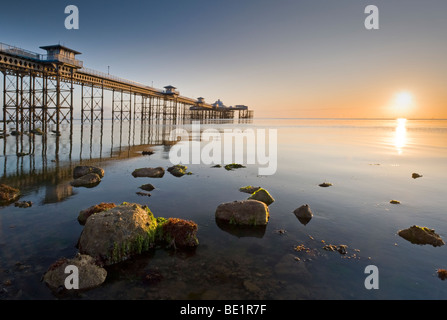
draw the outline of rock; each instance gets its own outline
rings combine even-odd
[[[438,277],[442,280],[443,280],[447,279],[447,270],[445,269],[438,269],[437,271]]]
[[[321,187],[329,187],[333,185],[332,183],[324,182],[318,185]]]
[[[233,164],[228,164],[223,167],[228,171],[239,168],[244,168],[246,167],[240,164],[232,163]]]
[[[19,136],[23,134],[19,131],[17,130],[13,130],[9,133],[13,136]]]
[[[0,204],[8,204],[15,201],[16,200],[20,197],[20,190],[9,186],[4,184],[0,184]]]
[[[95,262],[93,258],[87,255],[78,254],[74,259],[66,259],[64,258],[60,259],[50,266],[43,278],[44,282],[53,290],[59,290],[62,288],[68,289],[65,285],[65,281],[73,271],[65,273],[65,268],[70,265],[78,267],[78,290],[88,290],[100,286],[105,280],[107,276],[107,271],[101,267],[95,264]]]
[[[133,176],[136,177],[144,177],[159,178],[163,177],[165,172],[164,168],[160,167],[155,167],[157,168],[141,168],[135,169],[132,173]]]
[[[85,175],[84,175],[70,182],[70,184],[74,187],[93,187],[97,185],[101,180],[100,176],[98,174],[94,173],[90,173]]]
[[[180,177],[186,174],[187,173],[186,171],[187,167],[183,165],[178,164],[173,166],[172,166],[167,169],[167,171],[171,173],[173,175],[177,177]]]
[[[390,200],[390,203],[393,204],[400,204],[401,202],[397,200]]]
[[[262,188],[260,188],[251,195],[248,199],[249,200],[257,200],[263,202],[268,206],[274,202],[275,200],[269,193],[268,191]]]
[[[157,221],[150,210],[145,206],[143,207],[137,204],[128,203],[124,203],[111,209],[97,213],[87,219],[85,225],[78,242],[79,251],[83,254],[88,254],[104,265],[109,265],[126,260],[134,255],[142,253],[154,246],[158,234]]]
[[[417,173],[412,173],[412,178],[415,179],[422,177],[423,176]]]
[[[260,187],[247,186],[239,188],[239,191],[247,193],[252,194],[262,188]]]
[[[225,221],[231,224],[244,225],[253,225],[251,226],[265,225],[268,223],[269,215],[269,209],[265,203],[257,200],[245,200],[241,201],[237,201],[225,203],[220,204],[217,208],[215,214],[216,219]]]
[[[155,189],[155,187],[151,184],[145,184],[139,187],[139,188],[146,191],[151,191]]]
[[[155,153],[152,151],[142,151],[142,155],[151,155]]]
[[[312,219],[313,215],[309,205],[307,204],[305,204],[294,210],[294,212],[293,212],[300,222],[305,225]]]
[[[430,244],[435,247],[437,246],[441,246],[445,244],[441,237],[437,234],[436,234],[434,230],[426,227],[422,227],[414,225],[412,227],[402,230],[398,231],[398,235],[414,244]]]
[[[19,201],[14,203],[15,207],[26,208],[30,207],[32,206],[32,202],[30,201]]]
[[[95,173],[101,178],[105,177],[104,176],[104,171],[103,169],[99,167],[89,166],[76,166],[73,171],[73,178],[76,179],[80,177],[84,176],[91,173]]]
[[[95,205],[81,211],[80,212],[77,219],[80,224],[83,225],[85,224],[87,220],[90,216],[99,212],[105,211],[112,208],[116,207],[117,206],[113,203],[106,203],[102,202],[102,203]]]
[[[210,168],[219,168],[223,167],[219,164],[215,165]]]
[[[163,236],[163,240],[169,244],[174,243],[175,247],[196,247],[199,243],[196,235],[198,228],[197,224],[192,221],[185,220],[176,218],[170,218],[160,223],[161,227]]]
[[[329,244],[324,246],[323,249],[327,251],[336,251],[340,253],[341,254],[346,254],[347,252],[347,245],[340,245],[336,246],[336,245]]]
[[[30,131],[30,132],[36,135],[42,135],[45,133],[41,130],[43,129],[37,128],[33,129]]]

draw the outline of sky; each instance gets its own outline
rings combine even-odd
[[[447,118],[447,0],[235,0],[107,1],[43,0],[39,1],[10,1],[2,3],[0,18],[1,42],[39,53],[46,53],[38,47],[59,43],[81,52],[78,58],[83,61],[85,67],[161,88],[173,84],[185,97],[204,97],[206,102],[212,103],[219,99],[229,106],[243,104],[255,111],[255,117],[268,118]],[[65,29],[64,22],[67,16],[64,12],[67,5],[76,5],[79,10],[79,29]],[[364,26],[369,14],[364,11],[368,5],[376,5],[379,13],[379,29],[369,30]]]

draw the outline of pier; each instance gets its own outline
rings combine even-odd
[[[129,121],[135,120],[165,122],[171,122],[175,123],[179,120],[192,119],[233,119],[237,112],[240,119],[248,119],[253,117],[253,111],[241,104],[234,107],[223,107],[205,102],[203,97],[191,98],[180,95],[176,87],[169,85],[159,89],[137,82],[121,78],[105,73],[84,67],[84,62],[78,59],[79,52],[61,45],[41,46],[47,54],[41,54],[6,44],[0,43],[0,70],[3,75],[3,132],[5,136],[8,123],[14,123],[17,131],[31,131],[37,128],[47,131],[48,125],[54,124],[58,132],[60,124],[73,122],[75,101],[74,88],[80,85],[80,114],[82,122],[89,122],[102,121],[104,117],[105,105],[104,101],[105,91],[111,92],[112,103],[106,107],[111,108],[112,120]]]

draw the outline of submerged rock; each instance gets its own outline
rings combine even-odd
[[[19,189],[14,188],[4,184],[0,184],[0,204],[8,204],[12,202],[13,202],[19,198],[21,194]]]
[[[80,224],[83,225],[85,224],[87,220],[90,216],[99,212],[105,211],[112,208],[116,207],[117,206],[113,203],[106,203],[102,202],[102,203],[95,205],[81,211],[80,212],[77,219]]]
[[[217,208],[215,214],[216,219],[225,221],[231,224],[242,225],[253,225],[251,226],[265,225],[268,223],[269,215],[269,210],[267,205],[263,202],[256,200],[244,200],[242,201],[237,201],[225,203],[220,204]]]
[[[63,288],[67,289],[65,283],[66,280],[73,271],[70,268],[68,273],[64,273],[67,266],[76,266],[78,269],[78,290],[84,290],[91,289],[100,286],[105,280],[107,276],[107,271],[101,267],[95,264],[95,260],[91,257],[87,255],[78,254],[75,258],[71,259],[61,258],[49,267],[43,278],[44,282],[53,290],[57,291]]]
[[[18,201],[14,203],[14,206],[17,207],[23,208],[27,208],[32,206],[32,202],[30,201]]]
[[[99,175],[95,173],[91,173],[84,175],[70,182],[70,184],[74,187],[93,187],[100,183],[101,179]]]
[[[165,171],[163,167],[159,167],[153,168],[147,167],[149,168],[141,168],[135,169],[132,173],[133,176],[136,177],[143,177],[160,178],[164,176]]]
[[[293,212],[300,222],[305,225],[312,219],[313,215],[309,205],[307,204],[305,204],[294,210]]]
[[[412,227],[398,231],[398,235],[414,244],[429,244],[435,247],[437,246],[441,246],[445,244],[441,237],[437,234],[436,234],[434,230],[426,227],[422,227],[414,225]]]
[[[140,254],[154,246],[157,234],[157,221],[150,210],[145,206],[143,207],[137,204],[125,203],[105,211],[99,212],[88,218],[86,222],[78,243],[80,253],[89,255],[99,261],[104,265],[109,265],[123,261],[136,254]]]
[[[247,186],[239,188],[239,191],[247,193],[252,194],[262,188],[260,187]]]
[[[73,178],[76,179],[91,173],[95,173],[96,174],[101,178],[105,177],[104,176],[104,171],[103,169],[99,167],[89,166],[76,166],[73,171]]]
[[[248,199],[249,200],[257,200],[263,202],[268,206],[274,202],[275,200],[269,193],[268,191],[262,188],[260,188],[251,195]]]
[[[188,173],[185,171],[187,170],[187,166],[182,165],[178,164],[173,166],[172,166],[167,169],[168,173],[169,172],[173,175],[177,177],[180,177]]]

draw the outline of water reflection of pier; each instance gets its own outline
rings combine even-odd
[[[187,127],[191,124],[191,120],[165,122],[104,120],[100,122],[74,122],[60,125],[58,130],[49,126],[47,133],[39,134],[26,131],[20,134],[7,136],[0,140],[0,149],[3,153],[0,157],[0,166],[3,170],[0,182],[25,190],[32,190],[45,185],[45,196],[44,203],[58,202],[74,193],[68,182],[72,179],[73,168],[78,165],[106,165],[106,162],[142,156],[143,151],[147,151],[156,146],[163,146],[163,152],[162,157],[167,158],[171,146],[179,142],[171,139],[171,132],[178,127]],[[203,123],[234,123],[233,119],[201,121]],[[14,124],[10,124],[9,132],[13,132]],[[240,123],[245,123],[248,119],[241,119]]]

